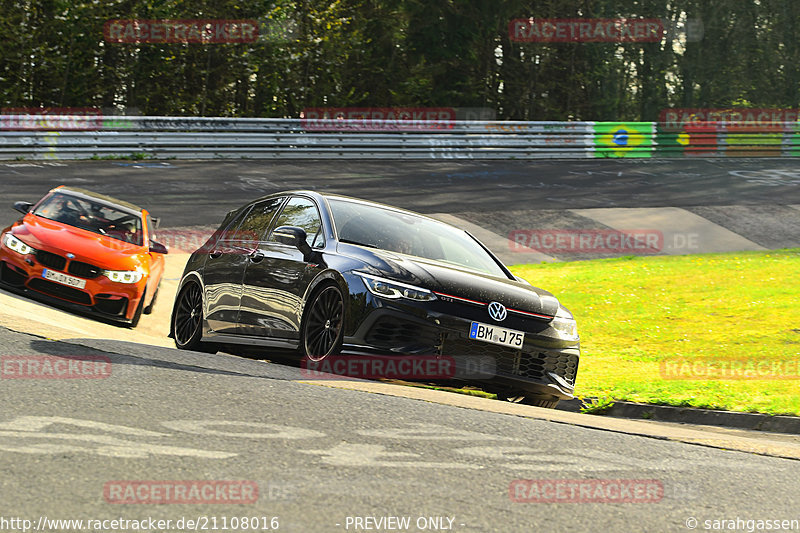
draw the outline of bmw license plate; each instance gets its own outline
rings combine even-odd
[[[60,272],[44,269],[42,275],[46,279],[65,285],[76,288],[83,289],[86,284],[85,280],[64,274]]]
[[[469,338],[482,341],[515,348],[521,348],[524,341],[524,332],[503,328],[493,325],[476,322],[472,322],[469,333]]]

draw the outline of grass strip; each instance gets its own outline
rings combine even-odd
[[[512,266],[511,271],[535,285],[554,293],[578,320],[582,351],[576,387],[576,396],[681,406],[800,416],[800,249],[781,250],[676,256],[649,256]]]

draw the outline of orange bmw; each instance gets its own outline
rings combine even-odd
[[[13,207],[25,215],[3,231],[0,237],[0,280],[6,286],[34,291],[80,307],[97,315],[135,327],[142,313],[149,314],[155,302],[160,281],[164,271],[166,247],[153,241],[154,220],[147,211],[129,203],[80,189],[61,186],[52,190],[35,205],[27,202],[16,202]]]

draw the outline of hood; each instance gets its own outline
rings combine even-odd
[[[35,249],[40,249],[64,255],[69,252],[75,255],[75,260],[83,261],[105,269],[114,270],[133,270],[142,263],[140,255],[148,250],[144,247],[132,244],[34,215],[29,214],[24,217],[21,223],[12,229],[13,234]]]
[[[368,250],[354,245],[340,244],[339,252],[360,260],[369,265],[362,270],[374,275],[418,286],[448,295],[486,303],[497,301],[512,309],[551,316],[556,315],[560,305],[557,299],[548,291],[517,281],[498,277],[427,259],[407,256],[379,250]]]

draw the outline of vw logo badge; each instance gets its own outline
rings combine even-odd
[[[67,258],[72,259],[76,258],[75,257],[75,255],[71,253],[67,253]]]
[[[502,321],[506,318],[507,314],[506,307],[502,304],[498,302],[491,302],[488,307],[488,312],[491,318],[498,322]]]

